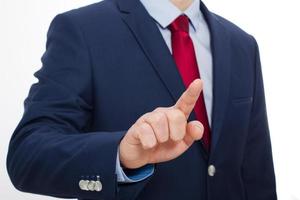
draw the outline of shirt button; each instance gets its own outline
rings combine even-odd
[[[215,175],[216,171],[216,169],[214,165],[209,165],[208,170],[208,175],[212,177]]]

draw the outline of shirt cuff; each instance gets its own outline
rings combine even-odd
[[[125,172],[121,166],[119,156],[119,149],[117,152],[116,164],[116,168],[117,180],[119,183],[132,183],[141,181],[151,176],[154,172],[154,166],[153,164],[149,164],[137,169],[126,169]]]

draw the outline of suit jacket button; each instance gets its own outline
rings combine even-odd
[[[95,189],[95,181],[89,181],[88,185],[87,186],[89,191],[94,191]]]
[[[79,186],[81,190],[88,191],[88,186],[87,188],[88,184],[89,181],[85,180],[80,180],[79,182]]]
[[[96,181],[95,184],[95,188],[94,186],[95,190],[95,191],[100,192],[102,189],[102,183],[100,181]]]
[[[208,175],[212,177],[215,175],[216,171],[216,169],[214,165],[209,165],[208,170]]]

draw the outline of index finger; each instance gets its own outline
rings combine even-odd
[[[182,111],[185,115],[187,119],[192,111],[199,97],[203,87],[202,81],[199,79],[197,79],[193,81],[181,96],[178,100],[174,106],[176,108]]]

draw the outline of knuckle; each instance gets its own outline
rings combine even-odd
[[[150,143],[146,141],[142,142],[142,145],[144,149],[150,149],[151,147]]]
[[[157,141],[160,143],[166,142],[168,138],[167,135],[167,134],[162,133],[158,133],[156,137],[157,137]]]
[[[166,108],[162,107],[158,107],[153,111],[156,112],[160,112],[164,110]]]
[[[144,140],[144,145],[143,146],[148,149],[154,148],[157,144],[157,142],[155,138],[156,137],[152,137],[148,138],[148,136],[145,142]]]
[[[133,133],[140,139],[142,138],[141,135],[142,137],[143,130],[141,126],[137,126],[133,129]]]
[[[152,113],[150,112],[148,112],[144,114],[141,116],[141,119],[146,119],[150,117]]]
[[[164,122],[165,118],[165,114],[161,112],[157,112],[153,117],[153,120],[154,122],[159,124]]]
[[[139,125],[143,123],[149,118],[150,114],[148,111],[147,113],[145,113],[138,118],[135,124],[138,124]]]
[[[149,146],[150,148],[154,148],[157,144],[157,141],[155,140],[151,142],[150,142]]]
[[[139,139],[143,142],[144,139],[146,134],[149,134],[149,129],[147,125],[145,124],[147,123],[142,123],[137,126],[136,127],[134,131],[135,135],[137,135]]]
[[[132,126],[129,130],[133,132],[133,133],[137,133],[139,129],[139,125],[136,123],[132,125]]]
[[[168,133],[166,129],[167,129],[168,125],[168,123],[166,115],[163,113],[157,113],[157,114],[154,119],[155,123],[154,127],[156,128],[155,130],[155,134],[157,139],[159,143],[161,143],[165,142],[168,138]]]
[[[147,133],[149,130],[149,125],[146,123],[141,123],[139,126],[140,131],[143,132]]]
[[[183,112],[176,108],[175,108],[172,113],[173,120],[177,122],[181,122],[186,121],[185,116]]]
[[[140,127],[138,123],[136,123],[132,125],[128,131],[126,135],[129,134],[131,134],[135,136],[139,136],[140,132]]]
[[[166,142],[166,140],[167,142],[169,138],[167,134],[166,136],[162,137],[161,138],[159,142],[162,143]]]
[[[176,133],[178,134],[173,133],[175,134],[171,134],[171,140],[177,142],[181,140],[182,140],[181,134]]]

